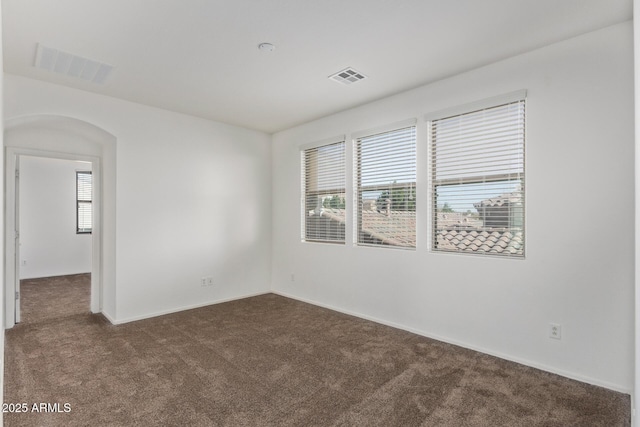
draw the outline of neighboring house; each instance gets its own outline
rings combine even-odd
[[[518,191],[501,195],[497,197],[484,200],[474,204],[480,218],[484,223],[484,227],[522,227],[523,210],[522,195],[522,191]]]

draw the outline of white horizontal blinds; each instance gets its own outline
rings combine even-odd
[[[354,156],[354,170],[357,187],[356,201],[357,205],[356,222],[357,244],[362,245],[380,245],[411,248],[416,247],[416,126],[409,126],[397,130],[356,138],[356,156]]]
[[[92,172],[76,172],[77,190],[77,233],[90,233],[92,230]]]
[[[524,187],[525,100],[521,99],[484,109],[431,121],[432,186],[434,230],[433,244],[434,250],[513,256],[524,256]]]
[[[303,170],[302,175],[304,192],[303,209],[303,240],[339,243],[345,243],[345,142],[342,141],[304,150],[302,154],[302,164]]]

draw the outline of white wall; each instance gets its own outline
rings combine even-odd
[[[102,308],[112,320],[119,322],[269,291],[271,233],[270,136],[261,133],[12,75],[5,75],[5,119],[37,115],[60,115],[84,121],[105,130],[117,138],[116,161],[116,201],[104,200],[104,210],[114,210],[116,227],[113,271],[105,271],[106,281],[114,285],[105,291],[110,305]],[[215,285],[211,287],[200,287],[201,276],[213,276]],[[47,141],[42,141],[42,147],[46,149]]]
[[[80,170],[91,171],[91,163],[26,156],[20,156],[20,195],[19,199],[20,209],[20,279],[65,275],[91,272],[91,234],[76,234],[76,171]]]
[[[638,426],[638,408],[640,408],[640,175],[637,170],[640,165],[640,0],[634,0],[633,6],[634,20],[634,55],[635,111],[635,214],[635,343],[634,362],[635,372],[634,385],[632,401],[632,426]]]
[[[634,174],[633,151],[633,64],[632,23],[628,22],[575,38],[275,134],[272,147],[273,191],[273,254],[272,289],[276,292],[349,312],[614,389],[631,392],[633,381]],[[527,241],[525,261],[464,255],[431,253],[427,244],[428,153],[423,114],[510,92],[527,89],[526,194]],[[414,251],[374,248],[307,243],[300,242],[300,145],[404,120],[415,117],[420,119],[418,147],[418,248]],[[547,338],[549,322],[561,323],[563,336],[561,341]]]
[[[0,401],[4,402],[3,396],[4,380],[4,334],[0,333]],[[0,73],[0,117],[4,117],[4,73]],[[0,292],[0,325],[4,331],[5,325],[5,315],[4,311],[5,303],[4,292]],[[4,149],[0,153],[0,182],[2,182],[0,188],[4,188]],[[2,16],[0,7],[0,70],[3,70],[2,39]],[[0,121],[0,145],[4,147],[4,121]],[[0,245],[0,259],[4,260],[4,245]],[[4,261],[0,265],[0,277],[4,277]],[[4,210],[0,210],[0,222],[4,223]],[[4,228],[0,227],[0,240],[4,240]],[[0,424],[3,424],[3,415],[0,410]]]

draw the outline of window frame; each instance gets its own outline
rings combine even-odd
[[[527,228],[526,219],[526,152],[527,144],[526,127],[527,93],[526,89],[517,91],[442,110],[425,115],[423,120],[427,123],[428,133],[429,158],[428,165],[429,187],[429,219],[428,223],[431,228],[429,233],[430,239],[429,247],[431,252],[436,253],[469,255],[473,256],[494,257],[504,259],[525,259],[526,253],[526,232]],[[442,181],[448,181],[459,184],[474,184],[490,182],[502,182],[519,181],[521,185],[519,192],[521,193],[521,232],[522,246],[521,253],[511,254],[505,254],[487,251],[456,250],[437,248],[438,223],[437,210],[437,185],[443,185]],[[517,179],[511,179],[512,174],[499,174],[479,175],[475,177],[451,178],[444,180],[436,180],[435,149],[435,144],[433,140],[433,121],[451,118],[503,106],[522,102],[523,118],[523,125],[521,146],[522,154],[522,172],[517,174]],[[511,233],[514,227],[507,227]]]
[[[77,170],[76,175],[76,234],[92,234],[93,228],[93,180],[92,171],[87,171],[85,170],[81,171]],[[80,200],[80,175],[91,175],[91,196],[90,200]],[[84,205],[88,204],[90,206],[91,214],[91,228],[88,229],[80,227],[80,206],[84,204]]]

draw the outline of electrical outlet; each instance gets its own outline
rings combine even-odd
[[[27,264],[27,261],[26,260],[22,260],[22,261],[21,265],[24,266],[28,265]]]
[[[209,276],[206,279],[206,285],[209,286],[213,286],[214,284],[213,277]]]
[[[549,323],[549,338],[557,339],[560,340],[561,336],[562,328],[560,324],[553,323]]]
[[[201,277],[200,282],[201,286],[207,286],[207,278],[205,277]]]

